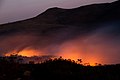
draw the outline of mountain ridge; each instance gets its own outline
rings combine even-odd
[[[118,44],[120,43],[116,41],[119,40],[120,30],[119,25],[120,27],[120,3],[118,0],[117,2],[100,4],[95,4],[81,7],[73,9],[67,9],[53,8],[49,9],[36,17],[29,19],[12,23],[0,25],[0,47],[2,48],[0,51],[1,54],[0,55],[4,55],[6,53],[17,51],[23,51],[27,49],[37,49],[37,50],[46,54],[56,54],[59,50],[60,49],[61,51],[62,44],[64,47],[64,44],[68,43],[73,41],[73,45],[74,45],[74,41],[78,41],[78,43],[82,43],[84,47],[84,42],[86,43],[85,45],[91,42],[98,40],[97,43],[100,44],[101,40],[103,41],[104,39],[104,42],[102,42],[109,46],[108,44],[106,44],[106,43],[110,41],[111,47],[115,47],[111,44]],[[80,48],[82,46],[81,44]],[[90,44],[93,45],[95,44]]]
[[[111,8],[112,9],[111,5],[112,6],[117,6],[115,7],[114,8],[118,7],[119,5],[120,7],[120,1],[119,0],[111,3],[107,3],[95,4],[87,5],[75,8],[70,9],[66,9],[55,7],[47,9],[46,11],[40,14],[35,17],[28,19],[14,22],[10,23],[7,24],[10,24],[24,21],[26,22],[26,21],[30,22],[28,21],[33,20],[34,22],[35,18],[37,22],[38,18],[40,18],[38,19],[44,23],[45,22],[43,18],[45,18],[45,16],[48,20],[48,16],[54,16],[52,15],[60,16],[62,12],[64,14],[65,14],[66,17],[68,13],[69,14],[73,15],[70,13],[75,12],[77,12],[75,13],[81,15],[79,13],[83,14],[84,12],[83,12],[84,10],[87,15],[88,12],[93,12],[91,10],[95,11],[93,10],[100,12],[101,11],[108,10],[108,12]],[[0,24],[3,25],[7,25],[5,24]],[[98,7],[99,10],[97,10]],[[42,19],[43,20],[40,19],[41,17]],[[81,16],[83,16],[82,14]],[[89,10],[91,11],[88,11]]]
[[[94,4],[80,7],[72,9],[68,9],[56,8],[58,7],[48,9],[44,12],[37,16],[36,17],[25,20],[15,22],[11,23],[5,24],[0,25],[0,32],[1,34],[21,32],[22,31],[26,32],[26,31],[35,33],[38,32],[41,34],[44,30],[45,32],[49,31],[50,28],[55,28],[56,30],[60,28],[73,27],[78,27],[79,29],[80,30],[84,32],[91,31],[93,29],[98,28],[94,26],[102,23],[115,21],[119,21],[120,19],[120,10],[119,12],[120,5],[120,1],[116,1],[111,3]]]

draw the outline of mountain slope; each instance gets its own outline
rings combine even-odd
[[[83,28],[87,29],[89,28],[88,25],[89,25],[105,22],[111,21],[120,20],[120,9],[119,11],[120,7],[120,2],[118,1],[111,3],[99,4],[95,4],[81,7],[73,9],[69,9],[53,8],[49,9],[41,14],[34,18],[33,18],[26,20],[16,22],[2,25],[0,25],[0,33],[5,33],[14,31],[16,32],[25,30],[27,31],[31,31],[35,32],[41,30],[39,31],[46,29],[48,29],[52,27],[55,28],[62,27],[66,27],[67,24],[68,28],[70,26],[78,26],[82,29],[84,30]],[[85,25],[86,26],[82,27],[81,26]],[[92,25],[91,28],[92,30]]]
[[[103,43],[104,45],[102,47],[106,45],[104,44],[108,45],[107,43],[109,42],[109,44],[112,48],[114,43],[118,46],[120,38],[119,39],[120,33],[120,27],[119,29],[120,23],[120,1],[117,1],[112,3],[96,4],[90,5],[72,9],[66,9],[56,8],[51,8],[47,10],[41,14],[33,18],[21,21],[0,25],[0,49],[1,47],[0,53],[5,53],[14,52],[14,51],[18,52],[22,50],[27,49],[27,50],[31,49],[36,52],[33,53],[39,52],[48,54],[50,53],[55,54],[60,51],[64,44],[73,43],[75,46],[78,42],[80,47],[85,45],[85,50],[95,42],[97,42],[97,45],[101,45]],[[89,46],[86,44],[91,43]],[[96,50],[96,46],[94,46],[95,48]],[[101,47],[101,51],[103,50]],[[69,49],[69,44],[68,47]],[[75,43],[74,41],[75,39]]]

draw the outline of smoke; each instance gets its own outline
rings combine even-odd
[[[114,24],[100,25],[104,27],[100,28],[98,28],[98,29],[89,34],[90,35],[83,38],[79,37],[75,38],[77,39],[69,40],[69,41],[62,44],[61,47],[61,52],[60,50],[59,55],[63,55],[63,57],[68,58],[76,59],[81,58],[85,63],[90,62],[91,64],[96,63],[109,64],[116,63],[120,63],[120,48],[119,50],[120,44],[120,34],[119,29],[120,31],[119,25],[117,25],[116,23]]]
[[[26,34],[22,32],[20,33],[16,33],[7,35],[5,34],[1,36],[0,37],[0,55],[4,55],[7,53],[12,53],[12,52],[21,54],[34,55],[50,55],[63,56],[63,58],[68,58],[76,60],[77,59],[82,59],[84,63],[88,63],[88,62],[92,64],[97,63],[107,64],[118,63],[120,62],[120,48],[119,50],[120,44],[120,34],[119,29],[120,31],[119,25],[116,24],[99,25],[103,27],[95,26],[99,28],[92,30],[94,29],[89,30],[87,26],[85,29],[83,29],[79,27],[71,26],[72,27],[56,28],[45,29],[42,34],[38,35],[39,34],[32,34],[32,32],[28,34],[26,32]],[[37,31],[36,33],[38,33]]]
[[[29,34],[26,32],[27,33],[23,32],[16,32],[18,31],[11,32],[12,34],[7,34],[7,33],[0,36],[0,49],[1,47],[0,51],[1,55],[4,55],[5,53],[14,52],[18,53],[23,50],[26,49],[36,49],[40,51],[42,51],[40,50],[44,51],[45,54],[49,54],[51,53],[53,54],[57,52],[59,50],[57,50],[58,48],[56,47],[60,46],[58,45],[70,37],[68,37],[68,36],[72,37],[71,33],[75,31],[74,30],[66,28],[61,28],[59,29],[47,29],[43,31],[42,35],[38,35],[39,33],[39,31],[29,33]],[[9,33],[10,33],[10,31],[8,31]]]
[[[36,39],[35,36],[23,35],[11,35],[9,36],[4,36],[4,38],[2,37],[0,41],[0,46],[1,48],[0,53],[4,53],[2,54],[6,53],[16,50],[18,52],[27,47],[28,45],[29,47],[32,43],[30,42]],[[29,40],[28,41],[28,39],[29,39]]]

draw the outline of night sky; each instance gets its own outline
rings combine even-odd
[[[84,27],[82,25],[78,26],[64,25],[49,24],[49,26],[54,25],[55,27],[59,27],[64,26],[64,28],[54,29],[47,29],[46,27],[46,34],[45,31],[42,35],[38,35],[37,30],[36,33],[28,33],[22,32],[23,30],[20,32],[17,32],[17,28],[13,29],[13,30],[10,35],[9,33],[8,33],[10,29],[8,27],[8,32],[6,33],[1,34],[0,39],[0,52],[2,56],[6,54],[13,53],[18,53],[22,55],[32,56],[35,55],[50,55],[63,56],[64,58],[68,58],[76,60],[76,59],[81,58],[85,63],[89,62],[91,64],[97,63],[108,64],[120,63],[120,26],[119,21],[115,20],[114,20],[110,22],[108,21],[100,23],[102,24],[92,25],[97,28],[96,29],[92,31],[88,32],[86,30],[87,35],[84,35],[84,33],[80,33],[80,28]],[[47,9],[51,7],[56,7],[54,6],[65,8],[74,8],[79,6],[101,2],[110,2],[115,0],[91,0],[87,1],[79,0],[51,0],[53,1],[45,0],[22,0],[18,1],[14,0],[3,0],[5,1],[1,1],[0,8],[1,9],[0,14],[0,23],[8,22],[12,22],[21,19],[23,19],[35,16],[39,14]],[[46,26],[46,24],[41,25],[43,26],[39,26],[44,29],[44,26]],[[88,23],[87,28],[91,27]]]
[[[47,9],[51,7],[55,7],[58,6],[56,7],[67,8],[73,8],[85,5],[96,3],[102,3],[115,1],[117,0],[18,0],[20,1],[16,0],[0,0],[0,23],[5,23],[21,20],[28,18],[30,18],[39,14],[42,12],[43,12]]]

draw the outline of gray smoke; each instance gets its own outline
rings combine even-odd
[[[73,27],[68,27],[53,29],[55,28],[46,30],[43,33],[39,35],[36,33],[37,34],[25,33],[20,32],[22,33],[6,34],[0,36],[0,51],[1,55],[4,55],[6,53],[12,52],[12,51],[16,50],[16,52],[19,52],[28,48],[30,49],[34,49],[40,51],[44,54],[51,55],[56,55],[65,57],[65,59],[67,55],[69,57],[70,55],[75,58],[82,58],[84,62],[88,62],[94,60],[95,62],[104,63],[119,63],[120,61],[120,34],[119,29],[120,31],[119,23],[108,23],[110,24],[100,25],[95,27],[103,26],[94,30],[88,31],[90,30],[82,30],[78,27],[72,26]]]

